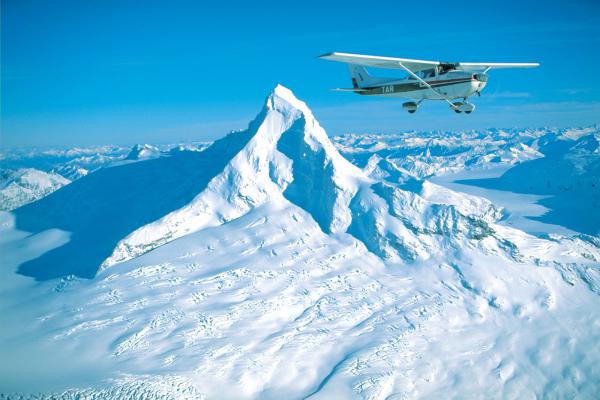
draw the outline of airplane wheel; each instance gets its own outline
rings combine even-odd
[[[459,110],[453,110],[457,113],[461,113],[461,111]]]
[[[408,112],[412,114],[413,114],[417,111],[415,110],[409,110]]]
[[[471,114],[472,111],[465,111],[465,114]]]

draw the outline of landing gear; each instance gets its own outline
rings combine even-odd
[[[419,102],[407,102],[402,105],[405,110],[412,114],[416,112],[420,104],[420,100]]]
[[[476,106],[472,104],[465,101],[463,102],[459,101],[459,102],[452,103],[451,107],[457,114],[463,112],[466,114],[469,114],[473,112]]]

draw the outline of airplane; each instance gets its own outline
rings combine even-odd
[[[403,108],[410,113],[415,113],[423,100],[443,100],[449,103],[451,109],[458,113],[462,112],[469,114],[475,110],[475,105],[467,101],[470,96],[477,93],[478,97],[488,81],[488,71],[494,68],[526,68],[539,67],[539,63],[444,62],[377,56],[333,52],[318,56],[323,59],[347,63],[349,68],[352,80],[353,88],[344,88],[332,89],[337,91],[352,92],[361,95],[411,99],[411,101],[403,103]],[[381,78],[370,76],[365,67],[372,67],[403,70],[409,75],[404,78]],[[463,101],[454,101],[461,98]]]

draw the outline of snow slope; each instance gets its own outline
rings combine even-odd
[[[594,398],[600,388],[600,241],[589,235],[539,238],[497,223],[502,211],[488,201],[442,188],[383,158],[370,158],[368,168],[361,169],[341,156],[305,104],[279,85],[246,131],[232,133],[201,152],[185,152],[97,171],[0,221],[5,234],[0,245],[8,266],[40,279],[38,283],[6,270],[0,298],[0,344],[0,392],[43,392],[47,398],[87,396],[146,398],[422,398]],[[85,273],[74,267],[86,264]]]

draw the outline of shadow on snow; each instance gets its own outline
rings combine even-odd
[[[231,158],[243,148],[252,135],[249,130],[231,134],[217,141],[203,152],[183,151],[172,156],[105,168],[78,180],[58,190],[45,198],[15,210],[17,229],[35,233],[53,228],[57,228],[71,233],[71,241],[21,265],[17,272],[41,281],[69,275],[93,279],[99,266],[112,252],[118,242],[137,228],[156,220],[188,203],[207,186],[210,180],[222,171]]]

